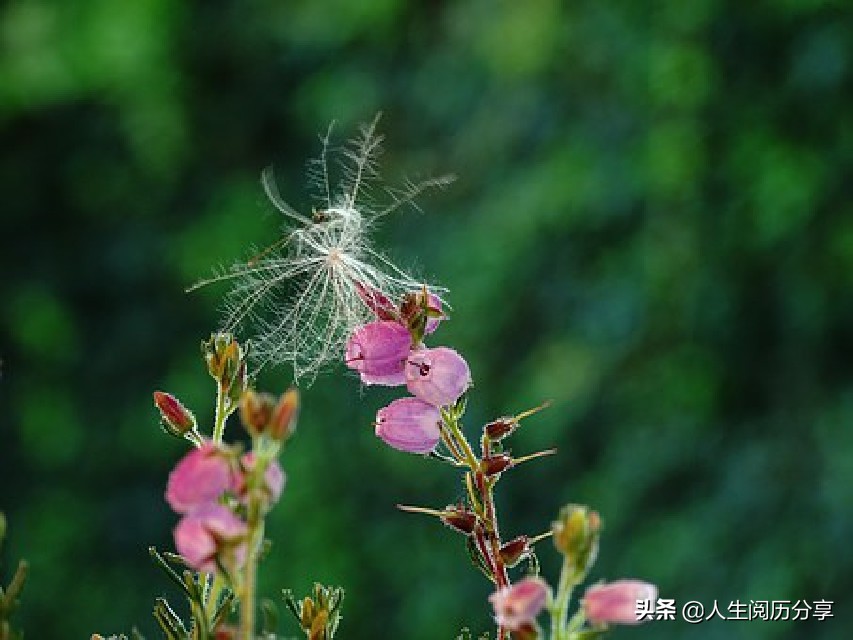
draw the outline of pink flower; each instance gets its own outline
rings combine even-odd
[[[495,617],[498,624],[511,631],[517,631],[527,625],[533,624],[536,618],[545,606],[549,596],[549,587],[540,577],[528,577],[510,586],[502,588],[492,594],[489,598],[495,612]]]
[[[437,445],[440,439],[440,425],[441,418],[439,410],[429,404],[415,398],[408,397],[395,400],[385,407],[378,411],[375,428],[376,435],[393,448],[406,452],[424,454],[433,450]]]
[[[177,513],[187,513],[201,506],[216,503],[224,492],[235,492],[237,480],[233,464],[226,452],[211,443],[207,443],[200,447],[192,450],[180,460],[169,476],[166,493],[166,500]]]
[[[243,540],[247,530],[247,525],[225,506],[212,504],[199,508],[181,518],[174,531],[174,537],[177,550],[191,568],[211,574],[217,570],[216,559],[218,555],[224,566],[241,565],[245,559],[246,547]]]
[[[365,384],[375,384],[389,386],[401,385],[405,383],[405,360],[411,347],[411,335],[406,327],[394,321],[375,321],[357,328],[350,337],[346,345],[345,359],[347,366],[359,372],[362,380]]]
[[[405,369],[406,386],[412,394],[437,408],[454,404],[471,384],[470,370],[465,360],[454,350],[444,347],[429,349],[422,349],[409,355]]]
[[[277,460],[270,460],[268,463],[264,473],[264,489],[270,504],[276,503],[279,499],[285,484],[286,477]],[[251,451],[242,456],[241,460],[242,466],[246,473],[251,472],[255,463],[255,454]],[[238,480],[238,492],[241,497],[245,497],[246,489],[245,475],[241,474]]]
[[[656,586],[649,583],[637,580],[621,580],[610,583],[591,586],[586,592],[582,601],[582,606],[589,622],[595,625],[612,623],[630,625],[641,624],[644,620],[638,620],[638,601],[656,601],[658,592]]]

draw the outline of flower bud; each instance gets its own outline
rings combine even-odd
[[[406,452],[422,454],[428,453],[436,447],[441,438],[440,425],[441,418],[439,410],[433,406],[415,398],[408,397],[395,400],[385,407],[378,411],[375,426],[375,434],[393,448]]]
[[[298,602],[289,591],[285,591],[285,601],[288,608],[297,618],[302,629],[308,640],[329,640],[335,633],[340,621],[340,608],[344,590],[334,587],[328,587],[315,583],[312,596],[307,596]]]
[[[405,295],[400,308],[401,322],[407,325],[414,336],[419,340],[425,335],[433,333],[444,318],[441,299],[436,295],[425,290],[409,293]]]
[[[271,438],[278,442],[286,442],[295,432],[299,406],[299,396],[296,388],[292,387],[285,392],[279,399],[273,410],[269,426],[269,434]]]
[[[455,506],[448,506],[441,515],[441,519],[444,524],[466,535],[470,535],[473,531],[477,521],[475,514],[463,508]]]
[[[597,556],[599,536],[601,522],[599,514],[583,505],[569,504],[561,510],[558,520],[552,523],[553,540],[556,547],[574,567],[578,573],[585,573],[594,562]]]
[[[503,587],[488,597],[495,611],[495,617],[498,624],[511,631],[517,631],[535,623],[535,619],[543,609],[548,599],[550,590],[547,584],[539,577],[528,577],[511,586]]]
[[[646,620],[639,620],[638,613],[639,609],[638,602],[648,601],[655,603],[658,592],[656,586],[649,583],[637,580],[620,580],[607,584],[600,584],[592,586],[587,590],[581,602],[582,607],[588,621],[594,625],[614,624],[635,625],[640,624]]]
[[[518,422],[513,417],[503,417],[484,425],[484,434],[492,441],[499,441],[513,433],[518,426]]]
[[[241,565],[245,559],[246,549],[244,538],[247,531],[247,525],[225,506],[212,504],[204,506],[181,518],[174,531],[176,549],[190,567],[198,571],[213,573],[217,570],[216,560],[218,556],[222,564],[237,566]]]
[[[515,538],[502,545],[499,550],[500,557],[506,566],[511,568],[517,565],[519,561],[530,554],[529,537],[521,535]]]
[[[225,393],[232,404],[238,402],[248,385],[246,360],[247,354],[240,344],[228,333],[216,333],[211,335],[210,339],[201,343],[201,350],[207,364],[209,373],[217,382],[221,392]]]
[[[275,397],[267,393],[260,393],[250,389],[243,394],[240,403],[240,417],[244,426],[249,433],[254,436],[260,435],[266,431],[270,423],[273,412],[276,406],[276,401]]]
[[[246,361],[242,359],[233,375],[226,379],[224,383],[227,391],[227,396],[232,406],[239,404],[241,397],[249,387],[248,376],[248,369]]]
[[[196,420],[192,412],[187,409],[175,396],[164,392],[156,391],[153,395],[154,402],[160,413],[162,423],[165,429],[174,435],[181,436],[196,428]]]
[[[355,282],[355,288],[357,293],[360,298],[370,310],[374,312],[379,320],[391,320],[396,321],[399,317],[399,312],[395,305],[387,296],[377,289],[364,284],[360,282]]]
[[[345,360],[348,367],[359,372],[362,382],[369,385],[374,384],[389,386],[401,385],[405,383],[405,361],[411,347],[411,335],[406,327],[394,321],[375,321],[359,327],[352,334],[346,344]]]
[[[481,464],[482,472],[487,476],[494,476],[508,469],[514,463],[512,458],[509,454],[501,453],[482,459]]]
[[[411,393],[420,399],[436,407],[442,407],[454,404],[465,391],[471,383],[470,371],[467,362],[454,350],[444,347],[429,349],[422,349],[411,354],[406,362],[405,375],[407,387]]]
[[[201,506],[216,503],[225,492],[234,492],[237,488],[237,477],[232,460],[228,452],[209,442],[198,448],[193,449],[180,460],[169,476],[165,498],[176,513],[187,513]]]

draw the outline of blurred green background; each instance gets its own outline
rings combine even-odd
[[[464,352],[475,376],[467,427],[552,399],[553,408],[527,423],[514,442],[518,453],[557,445],[560,455],[516,470],[501,484],[505,533],[539,533],[566,501],[584,502],[600,510],[606,526],[594,579],[642,576],[676,601],[834,599],[836,618],[822,622],[668,622],[613,632],[617,638],[849,638],[853,569],[853,20],[849,3],[814,0],[601,2],[218,1],[12,0],[0,9],[0,184],[2,227],[0,507],[11,521],[3,568],[22,555],[33,563],[20,618],[31,640],[85,638],[93,631],[128,631],[134,622],[154,638],[150,607],[155,595],[172,592],[146,554],[148,544],[170,549],[174,517],[162,500],[167,473],[184,448],[158,431],[151,390],[177,393],[205,421],[212,417],[211,385],[198,357],[198,342],[216,327],[222,288],[185,296],[185,286],[277,237],[279,223],[257,182],[262,167],[275,164],[286,200],[305,210],[304,161],[317,153],[317,136],[333,118],[346,136],[381,109],[388,142],[382,167],[390,185],[410,176],[454,172],[461,178],[450,190],[421,200],[425,212],[395,216],[380,229],[378,241],[398,260],[450,287],[454,314],[433,339]],[[394,392],[368,391],[339,366],[306,390],[298,437],[283,457],[290,483],[268,529],[276,544],[261,576],[267,595],[286,586],[305,593],[313,579],[347,588],[342,638],[452,638],[462,625],[489,629],[488,583],[467,564],[461,540],[433,522],[395,511],[395,503],[441,506],[462,495],[451,469],[393,451],[375,439],[369,422]],[[547,542],[540,551],[545,574],[554,581],[557,558]],[[269,389],[285,388],[291,373],[278,369],[262,379]]]

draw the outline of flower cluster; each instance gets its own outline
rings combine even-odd
[[[214,573],[218,564],[227,568],[239,569],[245,560],[247,524],[240,514],[246,512],[249,498],[248,479],[257,464],[256,456],[252,451],[239,456],[234,449],[208,441],[183,456],[170,475],[166,492],[166,500],[175,512],[183,516],[174,530],[176,548],[189,566],[199,571]],[[270,506],[278,500],[284,486],[285,476],[277,460],[269,460],[264,473],[262,490]]]
[[[496,640],[586,640],[599,637],[610,624],[638,624],[638,602],[656,600],[656,586],[634,579],[591,585],[579,600],[576,614],[568,616],[573,591],[584,583],[598,555],[601,518],[584,505],[566,505],[545,533],[503,538],[494,494],[501,478],[522,463],[556,453],[552,449],[515,457],[506,444],[523,422],[548,404],[486,423],[472,447],[462,425],[472,378],[468,362],[448,346],[429,347],[423,342],[445,321],[444,302],[436,291],[420,285],[373,249],[365,234],[372,221],[411,201],[426,188],[446,185],[446,178],[411,184],[381,212],[357,204],[358,191],[376,174],[373,162],[381,141],[372,122],[344,157],[344,180],[335,193],[329,188],[326,135],[320,163],[321,208],[308,217],[295,212],[282,201],[268,171],[262,181],[269,198],[291,223],[282,239],[251,260],[206,282],[232,280],[225,326],[232,329],[251,317],[260,323],[258,365],[287,361],[293,365],[295,378],[311,380],[324,363],[341,357],[365,385],[405,386],[408,393],[376,411],[375,435],[395,450],[434,457],[461,471],[464,498],[440,509],[399,505],[400,510],[432,516],[464,539],[471,561],[492,584],[489,598],[497,627]],[[173,532],[178,555],[152,551],[152,556],[188,597],[192,619],[188,627],[160,597],[153,612],[167,638],[206,640],[277,638],[267,602],[260,636],[256,635],[256,570],[264,544],[265,516],[281,496],[286,479],[277,459],[283,444],[294,432],[299,399],[294,389],[278,397],[250,389],[245,348],[228,333],[218,333],[202,344],[202,353],[217,390],[214,425],[209,435],[201,431],[193,413],[168,392],[153,394],[165,432],[193,443],[193,448],[178,462],[169,476],[165,498],[180,519]],[[312,594],[300,600],[284,589],[284,602],[309,640],[331,640],[341,620],[342,589],[315,584]],[[563,560],[557,583],[549,583],[541,573],[534,546],[549,536]],[[237,410],[252,443],[248,451],[224,442],[225,421]],[[545,612],[550,618],[550,634],[538,624]],[[239,628],[232,619],[239,606]]]
[[[249,388],[246,370],[246,349],[228,334],[215,334],[202,345],[202,353],[217,390],[215,419],[210,435],[201,433],[195,416],[174,395],[159,391],[154,393],[154,402],[160,414],[162,426],[167,433],[191,442],[193,446],[178,462],[169,475],[165,496],[166,502],[181,517],[173,532],[178,555],[162,554],[152,549],[153,557],[185,592],[191,604],[194,628],[199,629],[197,637],[233,638],[238,631],[228,621],[232,603],[240,604],[239,638],[253,638],[255,628],[255,573],[263,538],[265,516],[280,498],[285,484],[285,475],[277,459],[282,445],[293,435],[298,407],[298,394],[293,388],[278,398]],[[251,437],[251,450],[243,452],[241,446],[225,444],[224,435],[227,418],[239,409],[244,427]],[[162,598],[155,607],[155,616],[168,637],[182,637],[183,623]],[[181,577],[172,569],[168,560],[177,561],[190,569]]]
[[[547,405],[512,416],[501,417],[483,426],[477,454],[463,433],[461,422],[465,409],[464,395],[471,385],[471,372],[464,358],[454,350],[443,346],[428,348],[423,343],[424,337],[433,333],[444,318],[441,299],[425,290],[407,293],[398,305],[381,292],[361,284],[358,289],[363,302],[374,314],[373,320],[354,329],[346,342],[344,360],[366,385],[405,386],[411,395],[397,399],[377,411],[375,434],[393,448],[408,453],[429,454],[464,470],[463,485],[468,489],[465,501],[441,509],[401,506],[401,510],[434,516],[450,528],[464,535],[474,563],[497,588],[489,598],[494,610],[498,639],[531,640],[545,637],[536,620],[546,608],[551,616],[551,639],[556,640],[596,637],[611,624],[637,624],[637,599],[655,599],[656,587],[639,581],[626,580],[591,587],[582,600],[578,614],[568,619],[568,606],[572,590],[583,582],[597,556],[600,519],[597,513],[577,504],[565,507],[549,532],[533,537],[522,534],[506,542],[501,537],[494,497],[495,488],[503,473],[525,461],[554,453],[552,449],[516,458],[504,447],[507,439],[519,428],[521,421]],[[540,575],[533,545],[550,535],[565,560],[556,592]],[[514,585],[509,572],[526,560],[527,573]],[[442,444],[446,453],[437,451]]]
[[[393,448],[406,452],[424,454],[433,452],[441,439],[441,409],[455,404],[471,384],[470,370],[466,361],[455,350],[445,347],[427,348],[421,343],[422,336],[434,333],[444,315],[440,298],[426,291],[408,294],[398,307],[381,293],[362,286],[359,290],[366,304],[376,313],[377,319],[355,329],[346,343],[345,359],[347,366],[358,372],[363,383],[368,385],[405,386],[412,395],[395,400],[378,411],[375,426],[376,435]]]

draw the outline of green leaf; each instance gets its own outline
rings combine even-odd
[[[190,640],[189,634],[181,619],[177,616],[168,603],[164,598],[158,597],[155,601],[153,614],[159,625],[166,635],[167,640]]]
[[[235,597],[234,592],[229,589],[225,589],[222,594],[219,605],[216,610],[211,621],[211,625],[214,629],[222,622],[224,621],[231,612]]]
[[[149,553],[156,563],[166,574],[188,597],[192,596],[183,580],[169,565],[162,555],[161,555],[154,546],[149,547]]]

